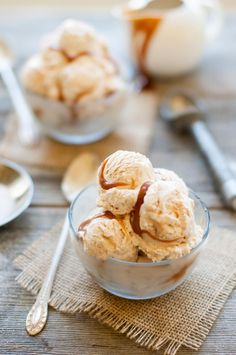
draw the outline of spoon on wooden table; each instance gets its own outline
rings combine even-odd
[[[210,169],[218,189],[226,206],[236,211],[236,178],[231,169],[224,154],[218,145],[208,128],[204,118],[204,112],[198,102],[194,98],[187,94],[179,91],[172,91],[161,100],[159,113],[161,118],[176,132],[180,133],[184,131],[190,133],[206,161],[208,166]]]
[[[16,218],[27,209],[31,202],[33,197],[34,187],[33,182],[29,174],[24,168],[17,164],[11,161],[1,158],[0,159],[0,227],[12,221]]]
[[[29,335],[35,335],[41,332],[47,322],[48,310],[48,305],[54,280],[59,262],[63,253],[68,234],[69,228],[68,215],[66,214],[63,225],[53,257],[47,273],[44,280],[40,291],[38,294],[35,302],[28,314],[26,321],[26,329]],[[96,173],[100,162],[97,155],[90,153],[83,153],[76,157],[72,162],[67,169],[62,180],[61,188],[64,196],[68,202],[71,202],[84,186],[95,181],[96,177]]]
[[[0,39],[0,73],[3,80],[7,88],[16,112],[18,121],[18,135],[20,140],[23,145],[34,145],[39,143],[40,137],[40,132],[35,120],[34,115],[29,106],[24,96],[16,78],[12,68],[13,56],[11,51],[7,45],[6,42]]]

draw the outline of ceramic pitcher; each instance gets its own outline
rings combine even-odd
[[[216,37],[220,30],[222,21],[222,14],[217,0],[132,0],[124,7],[116,9],[115,13],[127,23],[128,27],[130,53],[133,60],[139,70],[150,76],[176,76],[190,71],[198,65],[203,55],[205,47]]]

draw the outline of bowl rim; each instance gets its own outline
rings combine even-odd
[[[204,229],[201,241],[196,246],[191,249],[190,253],[187,254],[179,258],[175,259],[167,259],[156,262],[133,262],[110,257],[104,261],[108,262],[127,265],[132,265],[137,267],[146,266],[148,267],[166,265],[174,263],[180,260],[183,260],[191,255],[197,250],[201,248],[208,238],[209,234],[210,224],[210,215],[209,210],[206,205],[202,200],[193,190],[189,188],[190,194],[199,202],[201,207],[204,212],[205,222],[205,229]],[[72,202],[68,210],[69,225],[74,235],[76,236],[77,232],[74,227],[72,219],[73,211],[77,202],[82,194],[86,193],[89,188],[97,186],[97,184],[93,183],[83,188],[77,195]]]

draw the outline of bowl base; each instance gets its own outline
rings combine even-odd
[[[146,295],[144,296],[136,294],[136,295],[129,293],[121,292],[118,290],[108,287],[104,287],[103,285],[99,284],[99,286],[108,292],[116,296],[127,299],[132,300],[147,300],[156,298],[164,295],[174,290],[183,283],[186,279],[182,280],[181,280],[173,285],[171,285],[171,286],[159,291],[160,292],[154,292],[149,295]]]
[[[112,132],[113,128],[106,128],[108,129],[103,129],[103,130],[96,133],[94,133],[78,136],[80,135],[75,135],[63,133],[61,133],[55,130],[45,129],[44,130],[46,135],[53,139],[62,143],[76,145],[80,145],[93,143],[103,139],[104,138]]]

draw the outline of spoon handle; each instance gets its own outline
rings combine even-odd
[[[41,289],[38,295],[34,304],[29,312],[27,316],[26,323],[26,329],[29,335],[35,335],[41,332],[45,325],[47,321],[48,311],[48,304],[53,284],[58,265],[64,250],[65,243],[67,239],[69,226],[68,219],[67,215],[66,215],[63,226],[56,249],[51,262],[48,272],[45,278]]]
[[[19,128],[19,137],[21,141],[24,145],[33,145],[38,143],[40,138],[39,129],[36,124],[33,114],[30,109],[25,99],[21,89],[16,79],[15,75],[10,64],[7,60],[2,63],[0,67],[1,73],[2,78],[7,88],[11,98],[14,106],[17,113]]]
[[[236,179],[232,172],[226,159],[206,126],[205,122],[201,121],[196,121],[191,124],[190,129],[194,138],[198,145],[210,168],[215,179],[217,185],[221,193],[224,200],[228,206],[234,210],[236,210]]]

